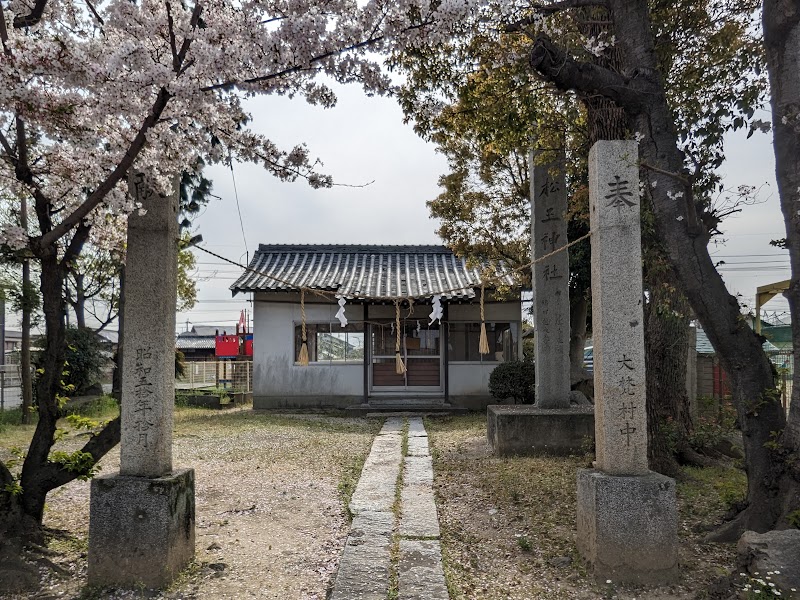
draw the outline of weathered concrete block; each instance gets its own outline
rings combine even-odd
[[[354,518],[334,584],[330,600],[383,600],[387,597],[389,580],[391,535],[395,515],[391,512],[364,512]]]
[[[415,537],[436,538],[440,537],[440,531],[434,493],[432,487],[426,484],[410,484],[403,486],[401,493],[402,512],[399,525],[399,535],[407,537]]]
[[[448,600],[449,596],[446,584],[442,565],[441,548],[438,540],[400,540],[400,558],[398,570],[398,598],[405,600]]]
[[[564,455],[581,451],[585,446],[588,439],[593,439],[595,431],[594,412],[591,407],[574,407],[566,409],[543,409],[530,406],[515,406],[493,405],[488,407],[488,417],[487,430],[488,440],[497,455],[540,455],[544,454]]]
[[[384,426],[384,431],[374,439],[371,451],[366,460],[349,505],[351,512],[358,514],[365,511],[391,511],[395,501],[396,485],[402,462],[402,440],[400,434],[389,431],[391,418]]]
[[[417,436],[413,437],[409,436],[407,446],[408,452],[408,456],[429,456],[429,445],[427,436]]]
[[[610,579],[614,582],[629,582],[647,584],[658,584],[672,582],[677,576],[677,508],[674,479],[652,472],[645,475],[629,476],[608,475],[596,470],[582,469],[577,472],[577,545],[582,556],[590,564],[598,580]]]
[[[88,565],[89,585],[108,586],[144,586],[148,588],[160,588],[170,583],[176,574],[187,565],[194,555],[195,521],[194,469],[185,469],[157,478],[132,477],[113,474],[92,479],[91,488]]]

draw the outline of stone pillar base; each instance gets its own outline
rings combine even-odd
[[[92,479],[91,487],[88,565],[88,583],[94,586],[109,586],[161,588],[169,584],[194,556],[195,530],[194,469],[185,469],[157,478],[123,476],[115,474]]]
[[[593,570],[598,580],[626,583],[659,584],[673,582],[677,576],[677,534],[678,516],[674,479],[652,472],[639,476],[612,476],[596,470],[580,469],[577,476],[577,545],[580,553]]]
[[[488,418],[487,427],[488,440],[496,455],[566,455],[585,451],[594,438],[595,428],[593,407],[576,407],[565,409],[545,409],[524,405],[520,406],[490,405],[487,409]]]

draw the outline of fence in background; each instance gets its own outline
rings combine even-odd
[[[18,407],[22,404],[21,383],[21,374],[20,365],[16,364],[8,364],[0,366],[0,410],[6,410]]]
[[[778,373],[782,401],[784,408],[788,413],[793,387],[793,370],[794,366],[793,353],[790,349],[785,351],[771,352],[767,353],[771,361],[776,368]]]
[[[186,375],[176,378],[176,389],[192,389],[210,387],[219,387],[233,389],[237,391],[252,392],[253,361],[226,361],[186,362]]]

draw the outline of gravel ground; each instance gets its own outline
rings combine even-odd
[[[645,590],[621,586],[612,582],[600,585],[593,582],[579,560],[575,546],[576,469],[589,466],[592,456],[557,458],[497,458],[492,456],[486,438],[486,421],[484,416],[467,417],[426,419],[426,427],[432,441],[436,488],[446,576],[452,600],[540,600],[615,598],[630,600],[684,600],[706,597],[707,586],[731,570],[735,565],[734,546],[702,543],[703,525],[717,520],[726,508],[724,497],[743,495],[745,488],[744,475],[732,469],[688,469],[677,486],[681,509],[679,558],[682,578],[677,585]]]
[[[196,472],[196,560],[169,589],[155,596],[159,598],[251,598],[323,600],[332,582],[349,526],[343,498],[352,491],[380,422],[310,415],[258,415],[249,410],[218,412],[185,408],[175,413],[174,466],[192,466]],[[51,568],[41,567],[43,590],[31,598],[145,598],[143,591],[93,590],[86,588],[89,482],[75,481],[49,494],[44,525],[53,530],[48,545]],[[102,474],[118,471],[119,453],[117,448],[101,460]],[[78,448],[84,440],[72,434],[59,445],[64,449]]]

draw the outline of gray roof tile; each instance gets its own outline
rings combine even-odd
[[[270,291],[296,291],[302,288],[330,291],[349,299],[363,299],[420,298],[442,293],[445,297],[470,298],[476,296],[473,288],[480,287],[482,269],[489,263],[476,267],[467,266],[466,260],[455,256],[451,250],[443,246],[334,245],[260,245],[247,270],[231,287],[234,295],[239,292]],[[518,285],[513,276],[504,264],[499,263],[495,265],[503,284],[511,286]]]

